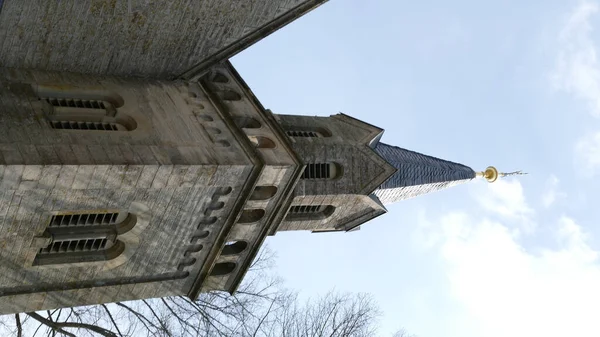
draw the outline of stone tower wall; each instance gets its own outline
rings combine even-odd
[[[160,78],[176,78],[182,76],[187,79],[201,73],[215,63],[225,60],[321,4],[326,0],[256,0],[250,1],[209,0],[197,1],[97,0],[74,0],[56,1],[34,0],[5,0],[0,3],[0,59],[5,67],[77,72],[90,74]]]
[[[0,313],[42,309],[189,293],[201,270],[213,268],[215,251],[219,251],[239,212],[240,203],[252,188],[262,165],[247,152],[253,149],[232,122],[225,118],[198,83],[154,81],[2,69],[0,87],[0,234],[2,269],[0,276],[0,295],[5,296],[0,303]],[[132,213],[138,220],[128,234],[116,238],[125,243],[126,250],[114,260],[40,266],[32,265],[32,259],[50,242],[44,236],[52,215],[100,212]],[[136,127],[130,131],[113,131],[58,129],[52,127],[49,119],[56,110],[45,99],[49,90],[67,97],[96,92],[112,92],[123,99],[116,111],[134,119]]]
[[[335,163],[337,174],[333,179],[301,179],[296,186],[294,199],[292,205],[332,206],[336,208],[333,214],[321,219],[284,221],[278,230],[348,230],[373,217],[381,214],[386,211],[380,204],[368,196],[379,185],[394,171],[368,144],[382,133],[381,129],[341,114],[328,117],[277,115],[278,120],[282,127],[290,136],[295,132],[310,132],[317,133],[319,137],[289,136],[294,148],[307,166],[313,163]]]
[[[1,150],[0,163],[9,164],[40,164],[51,165],[84,164],[119,164],[140,165],[144,164],[183,165],[208,163],[237,164],[249,163],[247,158],[226,124],[197,84],[191,83],[97,77],[66,73],[39,72],[0,68],[1,99],[0,130],[0,144],[4,144]],[[45,117],[50,105],[39,96],[48,96],[44,93],[37,93],[44,88],[66,96],[98,91],[111,93],[123,98],[123,104],[116,109],[121,113],[132,118],[137,125],[131,132],[102,132],[75,130],[53,130]]]
[[[173,295],[187,295],[194,298],[202,291],[215,290],[235,291],[267,234],[281,221],[289,204],[294,185],[302,171],[302,166],[273,115],[262,107],[230,64],[224,62],[196,82],[149,80],[10,69],[0,69],[0,187],[0,241],[3,263],[0,275],[0,314]],[[115,238],[126,247],[121,254],[106,261],[57,263],[49,265],[34,264],[41,251],[55,242],[50,225],[53,216],[105,212],[129,213],[137,219],[133,227]],[[90,130],[90,123],[99,116],[129,127],[110,130]],[[57,120],[75,120],[78,124],[56,124]],[[106,103],[101,109],[96,103],[96,99]]]

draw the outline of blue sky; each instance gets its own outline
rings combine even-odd
[[[233,63],[266,107],[283,114],[328,115],[343,112],[385,129],[384,142],[469,165],[479,171],[491,164],[508,171],[523,169],[531,175],[490,184],[477,181],[389,206],[389,213],[365,224],[359,232],[339,234],[280,233],[267,241],[278,253],[278,271],[292,288],[301,289],[304,296],[315,296],[334,288],[345,291],[373,293],[384,312],[381,333],[384,337],[401,326],[421,337],[596,336],[600,333],[597,316],[600,311],[600,227],[597,223],[600,211],[595,202],[600,166],[600,35],[600,1],[463,1],[333,0],[233,58]]]

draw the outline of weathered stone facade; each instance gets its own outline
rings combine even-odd
[[[199,82],[144,80],[104,77],[90,78],[79,74],[4,69],[0,94],[1,126],[0,150],[1,194],[0,209],[3,270],[0,283],[0,294],[12,296],[11,306],[2,312],[36,310],[60,306],[110,302],[116,298],[129,299],[179,294],[194,296],[201,290],[216,289],[234,290],[245,270],[241,267],[250,261],[272,225],[281,221],[285,209],[281,207],[290,196],[302,167],[273,117],[257,105],[249,92],[225,65],[214,67],[214,71]],[[31,260],[48,242],[40,242],[52,216],[58,214],[98,213],[106,210],[131,213],[137,217],[136,249],[116,265],[112,261],[58,264],[52,267],[31,265]],[[66,96],[89,92],[110,92],[122,98],[123,103],[117,110],[135,120],[136,128],[129,131],[113,131],[73,129],[53,129],[47,121],[53,107],[38,92],[48,95]],[[235,223],[246,210],[261,210],[265,215],[246,224]],[[226,241],[243,242],[244,248],[235,254],[220,254]],[[251,201],[255,187],[276,187],[272,196]],[[210,269],[232,262],[236,266],[224,276],[210,276]],[[267,148],[255,147],[248,136],[268,139],[274,146]],[[256,129],[238,128],[239,121],[251,121],[260,124]]]
[[[462,165],[446,162],[442,171],[429,167],[443,162],[434,159],[417,163],[409,174],[400,174],[405,157],[380,153],[383,130],[343,114],[326,117],[276,115],[265,109],[226,58],[323,2],[292,0],[237,2],[215,0],[162,2],[102,0],[47,2],[0,1],[0,263],[0,314],[175,295],[197,297],[200,292],[215,290],[235,291],[266,237],[279,231],[308,230],[315,232],[357,230],[361,224],[387,211],[378,197],[384,189],[396,191],[416,185],[437,184],[458,179],[446,172],[465,169]]]
[[[219,61],[229,58],[276,30],[318,6],[327,0],[263,0],[241,1],[219,0],[190,1],[106,0],[80,0],[56,1],[34,0],[0,0],[0,65],[6,67],[38,69],[109,75],[161,78],[193,77]]]

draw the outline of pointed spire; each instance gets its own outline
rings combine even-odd
[[[389,204],[424,194],[429,193],[472,180],[477,176],[476,172],[467,166],[422,154],[382,143],[378,143],[374,149],[378,154],[398,170],[392,176],[373,192],[380,200],[384,204]]]
[[[493,166],[488,166],[485,171],[476,173],[476,176],[479,177],[485,178],[488,182],[492,183],[495,182],[500,176],[500,178],[509,176],[520,175],[524,175],[528,174],[521,171],[522,170],[511,172],[506,173],[498,172],[498,170]]]

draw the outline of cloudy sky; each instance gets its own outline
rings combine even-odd
[[[268,242],[279,253],[278,270],[290,287],[301,289],[304,296],[314,296],[330,289],[373,293],[383,310],[382,337],[402,326],[421,337],[600,336],[600,225],[600,208],[594,200],[600,187],[600,34],[600,0],[455,1],[333,0],[232,59],[234,64],[266,107],[283,114],[327,115],[343,112],[385,129],[384,142],[468,165],[479,171],[491,164],[508,171],[523,169],[531,175],[490,184],[477,181],[387,207],[390,212],[363,226],[361,231],[344,234],[279,233]]]

